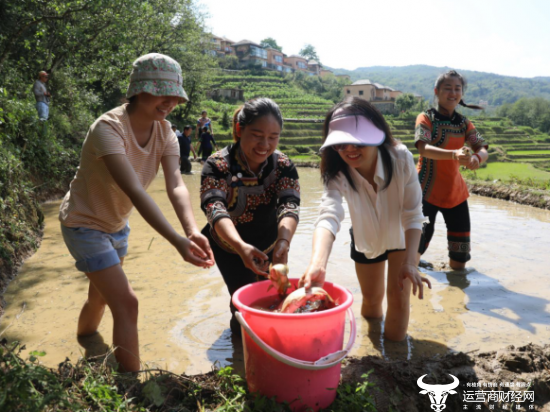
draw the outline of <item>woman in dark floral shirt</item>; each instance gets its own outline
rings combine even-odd
[[[242,286],[260,280],[259,276],[267,276],[268,264],[287,263],[289,246],[299,221],[300,190],[296,168],[286,155],[276,150],[283,124],[280,109],[271,99],[259,98],[247,102],[235,112],[233,120],[233,138],[235,143],[210,156],[203,168],[201,180],[201,206],[207,217],[208,223],[202,232],[209,240],[219,269],[231,295]],[[240,335],[240,326],[233,315],[230,325],[233,332]],[[232,314],[236,309],[230,302]]]

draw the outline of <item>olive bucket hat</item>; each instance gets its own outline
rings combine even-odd
[[[126,95],[127,99],[144,92],[157,96],[178,96],[180,104],[188,101],[188,97],[182,86],[182,71],[179,63],[170,57],[162,54],[155,53],[151,53],[140,57],[133,62],[133,69],[130,78],[130,83]]]

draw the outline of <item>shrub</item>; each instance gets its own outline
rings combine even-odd
[[[230,121],[229,116],[227,111],[224,111],[223,114],[221,122],[221,125],[225,128],[230,128]]]
[[[36,239],[43,220],[37,201],[44,193],[65,192],[78,164],[77,145],[74,140],[81,141],[81,136],[76,134],[71,126],[71,119],[58,110],[51,110],[51,119],[46,122],[39,122],[34,103],[29,96],[23,98],[12,96],[5,89],[0,98],[0,106],[3,110],[0,120],[0,270],[10,272],[15,264],[29,248],[35,248],[37,244]],[[72,119],[77,123],[86,116],[80,116],[76,110]]]
[[[296,151],[301,154],[307,154],[311,152],[310,148],[309,147],[301,146],[295,146]]]

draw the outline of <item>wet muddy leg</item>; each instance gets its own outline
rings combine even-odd
[[[129,372],[138,371],[140,367],[138,331],[137,325],[138,319],[138,299],[129,282],[121,266],[117,265],[92,273],[86,274],[91,282],[99,292],[109,307],[113,316],[113,344],[115,347],[115,356],[122,370]]]
[[[90,336],[96,333],[105,311],[106,302],[94,285],[90,282],[89,286],[88,297],[81,310],[78,322],[77,333],[77,337],[83,337]]]
[[[381,262],[366,264],[355,262],[356,271],[362,294],[362,304],[361,313],[364,318],[371,319],[381,319],[384,315],[382,305],[384,297],[385,283],[384,275],[385,269],[385,262]]]
[[[406,255],[406,251],[396,251],[388,255],[388,275],[387,298],[388,307],[387,309],[384,336],[389,340],[396,341],[400,341],[406,338],[410,314],[410,300],[412,284],[408,279],[403,281],[403,290],[401,290],[398,284],[398,280],[400,272],[401,265]]]

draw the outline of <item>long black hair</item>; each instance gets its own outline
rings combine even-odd
[[[465,78],[455,70],[450,70],[437,77],[435,84],[435,89],[439,90],[442,83],[447,79],[451,77],[455,77],[462,83],[462,88],[463,94],[466,90],[467,86],[467,82]],[[474,105],[469,105],[465,103],[463,99],[459,100],[459,105],[468,108],[476,110],[484,110],[484,108],[480,106]],[[437,97],[435,97],[436,103],[437,105]]]
[[[384,186],[380,190],[386,189],[390,185],[393,175],[393,165],[391,156],[389,151],[392,146],[396,146],[399,142],[392,136],[390,128],[385,119],[378,109],[373,105],[364,99],[357,97],[350,97],[332,107],[326,115],[323,130],[323,144],[326,140],[329,132],[329,124],[336,110],[341,109],[356,116],[362,116],[370,120],[379,129],[384,132],[385,138],[382,144],[378,148],[380,151],[383,165],[386,177]],[[331,180],[335,179],[339,172],[343,173],[352,188],[357,191],[350,174],[346,163],[337,152],[328,147],[324,149],[321,155],[321,162],[320,166],[323,183],[327,185]]]
[[[272,100],[268,98],[255,98],[246,102],[236,110],[233,116],[233,131],[232,133],[234,142],[238,142],[240,138],[237,135],[237,129],[236,127],[237,123],[240,125],[241,129],[257,120],[257,119],[267,115],[271,115],[275,118],[282,130],[283,126],[283,118],[279,106]]]

